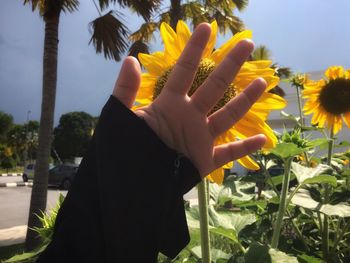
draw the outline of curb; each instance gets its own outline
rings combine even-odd
[[[0,247],[10,246],[11,245],[24,243],[27,229],[27,225],[19,225],[21,226],[17,226],[4,229],[0,229]]]
[[[31,182],[18,182],[14,183],[0,183],[0,187],[18,187],[29,186],[33,186],[33,183]]]
[[[24,174],[22,173],[7,173],[9,174],[4,173],[6,174],[0,174],[0,177],[6,177],[17,176],[21,176]]]

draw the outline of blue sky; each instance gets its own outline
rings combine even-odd
[[[350,36],[349,32],[350,22],[350,0],[335,0],[331,1],[321,0],[251,0],[248,8],[242,13],[235,13],[245,22],[246,27],[253,30],[253,39],[256,44],[265,44],[271,51],[275,62],[299,72],[323,70],[331,65],[341,65],[350,68]],[[16,123],[22,123],[26,120],[27,110],[31,110],[30,119],[39,119],[40,115],[42,71],[42,61],[44,24],[37,13],[32,13],[28,6],[23,6],[21,0],[1,0],[0,5],[0,110],[13,114]],[[96,55],[93,47],[88,45],[90,37],[88,29],[88,23],[98,16],[97,12],[91,1],[80,1],[81,5],[78,12],[61,16],[59,41],[58,78],[55,121],[56,125],[61,114],[72,111],[85,111],[93,115],[98,115],[101,108],[111,92],[120,67],[120,63],[106,60],[100,55]],[[129,26],[133,31],[142,20],[135,15],[126,12],[125,21],[131,21]],[[152,51],[162,48],[159,40],[152,44]],[[220,37],[218,43],[224,42],[229,36]]]

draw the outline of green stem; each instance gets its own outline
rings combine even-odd
[[[300,92],[300,88],[297,86],[296,85],[297,96],[298,106],[300,121],[301,126],[304,126],[304,121],[302,111],[302,100]]]
[[[327,215],[325,213],[324,217],[323,226],[322,244],[323,256],[324,260],[328,261],[329,253],[329,219]],[[331,160],[333,151],[334,141],[334,135],[333,131],[334,129],[333,124],[330,130],[330,136],[328,144],[328,148],[327,165],[331,166]],[[324,202],[325,204],[329,203],[330,195],[330,188],[328,184],[325,184],[325,191]]]
[[[288,159],[284,161],[285,172],[284,173],[284,180],[283,180],[281,196],[280,201],[279,208],[276,221],[275,228],[273,234],[271,245],[271,247],[277,249],[279,241],[280,233],[283,221],[284,214],[286,209],[286,202],[289,185],[290,177],[290,173],[292,158],[288,158]]]
[[[297,93],[298,109],[299,111],[300,123],[302,127],[305,126],[302,110],[302,98],[300,92],[300,87],[296,86]],[[307,167],[310,167],[310,163],[308,153],[306,152],[304,152],[305,161],[307,165]],[[302,133],[301,132],[301,137],[304,138],[304,134]]]
[[[347,223],[335,240],[334,243],[331,253],[334,254],[336,253],[336,249],[340,241],[343,239],[344,235],[348,230],[349,227],[350,229],[350,219]]]
[[[207,186],[206,179],[202,180],[198,185],[197,187],[198,193],[198,202],[199,206],[200,222],[200,230],[201,242],[202,262],[205,263],[210,263],[211,261],[210,241],[209,230],[208,206],[207,190]]]

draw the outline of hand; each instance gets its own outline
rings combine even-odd
[[[258,135],[242,140],[214,147],[215,138],[235,124],[250,108],[261,95],[266,87],[266,82],[262,79],[258,79],[252,82],[245,90],[219,110],[208,116],[211,109],[223,95],[226,89],[252,51],[254,46],[250,40],[243,40],[234,48],[190,98],[187,93],[191,85],[201,58],[202,53],[210,36],[210,26],[206,23],[198,25],[181,56],[175,66],[167,82],[160,95],[150,105],[138,109],[134,112],[142,118],[169,147],[189,158],[197,168],[201,176],[204,177],[214,170],[229,162],[254,152],[263,146],[266,140],[265,135]],[[128,57],[124,62],[113,92],[113,95],[129,108],[133,105],[140,82],[140,66],[135,58]]]

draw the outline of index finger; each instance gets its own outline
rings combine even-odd
[[[192,83],[197,69],[204,49],[209,39],[211,33],[211,29],[210,25],[206,23],[201,23],[203,24],[198,25],[193,33],[170,75],[166,84],[164,91],[171,91],[178,94],[185,95],[188,91]]]

